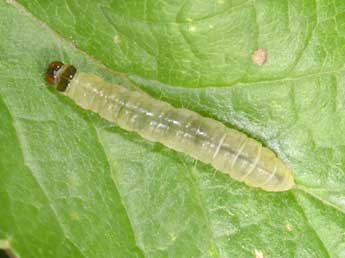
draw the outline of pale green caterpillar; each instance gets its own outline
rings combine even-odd
[[[218,121],[204,117],[192,111],[182,108],[175,108],[168,103],[157,100],[142,92],[128,90],[118,85],[108,83],[95,75],[79,72],[71,65],[65,65],[60,61],[50,63],[46,76],[47,81],[55,85],[56,89],[76,102],[79,106],[97,113],[104,118],[115,123],[125,130],[134,131],[146,139],[155,142],[159,142],[172,149],[187,154],[203,163],[210,164],[216,169],[230,175],[234,179],[245,183],[250,186],[259,187],[267,191],[285,191],[291,189],[294,185],[293,175],[286,165],[270,150],[257,141],[236,130],[228,128]]]

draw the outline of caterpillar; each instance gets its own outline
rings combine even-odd
[[[46,74],[46,80],[51,84],[61,93],[69,97],[78,105],[83,108],[97,113],[106,120],[113,122],[125,130],[135,132],[147,140],[160,143],[176,151],[184,153],[195,159],[212,166],[217,170],[229,175],[234,179],[253,187],[258,187],[266,191],[276,192],[289,190],[294,187],[294,180],[291,170],[269,149],[265,147],[259,142],[236,130],[227,127],[220,122],[210,118],[204,117],[195,112],[182,108],[176,108],[165,102],[157,100],[145,93],[137,91],[129,90],[116,84],[111,84],[92,74],[78,72],[74,66],[55,61],[49,64]]]

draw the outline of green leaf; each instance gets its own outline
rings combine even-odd
[[[234,0],[110,1],[19,1],[0,2],[0,248],[8,248],[19,257],[251,257],[256,253],[263,253],[264,257],[345,257],[345,135],[343,131],[345,124],[345,80],[344,73],[345,47],[345,2],[341,0],[251,1]],[[78,108],[74,103],[48,88],[43,78],[47,64],[54,59],[74,64],[80,70],[97,74],[107,80],[129,87],[137,87],[176,106],[183,106],[243,131],[259,140],[272,149],[292,168],[298,188],[282,193],[270,193],[248,187],[187,156],[141,138],[101,119],[98,115]],[[251,55],[258,47],[267,49],[267,62],[260,67],[252,62]]]

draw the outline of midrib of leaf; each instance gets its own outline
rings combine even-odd
[[[312,77],[317,76],[328,75],[332,75],[336,73],[344,72],[345,71],[344,66],[345,68],[345,64],[343,67],[339,67],[338,69],[321,71],[314,73],[307,73],[300,75],[294,75],[287,77],[279,77],[270,79],[266,79],[258,81],[245,81],[237,82],[228,86],[213,86],[216,87],[227,87],[231,86],[233,87],[237,85],[242,85],[244,84],[250,86],[248,85],[259,83],[267,83],[278,82],[276,83],[283,82],[295,82],[300,79]],[[204,88],[208,88],[206,87],[201,87]]]
[[[217,249],[216,248],[216,253],[212,253],[212,257],[221,257],[220,254],[220,248],[217,243],[215,236],[214,228],[212,226],[211,220],[209,214],[209,210],[207,209],[207,205],[205,205],[204,199],[199,186],[197,177],[195,177],[191,168],[186,166],[185,166],[187,171],[189,171],[186,173],[190,173],[191,177],[193,180],[193,187],[195,190],[197,194],[197,199],[199,204],[202,209],[203,213],[203,217],[204,217],[209,231],[211,236],[210,238],[212,239],[212,244],[214,244]]]
[[[37,185],[43,194],[43,195],[49,204],[49,206],[51,210],[54,215],[56,221],[62,231],[64,235],[66,240],[70,242],[80,253],[83,257],[87,257],[71,238],[69,236],[67,233],[66,229],[63,224],[60,220],[56,210],[53,205],[50,205],[53,203],[48,194],[47,195],[47,190],[36,176],[34,172],[34,169],[31,168],[30,163],[25,158],[29,155],[25,149],[26,144],[24,144],[23,138],[25,138],[25,136],[21,133],[20,132],[20,128],[16,122],[16,120],[13,115],[10,109],[0,94],[0,101],[4,103],[4,107],[6,107],[9,115],[10,115],[13,129],[15,135],[18,142],[21,147],[22,148],[18,148],[21,150],[21,158],[23,161],[23,167],[24,167],[29,171],[31,176],[37,184]],[[16,225],[15,225],[19,231],[20,231],[20,228]],[[15,216],[13,216],[14,218],[15,220]],[[12,214],[14,214],[13,211]]]
[[[25,150],[21,149],[25,146],[21,139],[25,136],[19,137],[21,136],[20,129],[18,125],[16,125],[16,120],[12,113],[10,109],[3,98],[0,94],[0,107],[4,108],[6,112],[9,116],[13,133],[15,135],[18,145],[22,146],[22,148],[17,148],[20,149],[20,156],[18,159],[22,164],[23,168],[27,171],[38,187],[49,205],[51,212],[54,216],[56,222],[60,229],[64,234],[66,240],[79,252],[82,257],[87,257],[74,242],[68,235],[65,228],[59,219],[59,217],[56,212],[56,209],[50,204],[52,203],[49,197],[46,192],[46,190],[39,181],[30,167],[29,162],[26,161],[25,156]],[[14,221],[16,221],[15,211],[12,206],[11,201],[9,204],[10,209],[9,214],[11,214]],[[24,239],[22,242],[25,247],[26,253],[33,254],[30,246],[26,245]],[[17,229],[18,233],[22,231],[18,223],[13,223],[13,227]],[[11,238],[5,240],[9,243],[7,248],[11,248],[10,244]],[[17,251],[14,248],[13,252]],[[22,235],[26,235],[23,232]],[[17,143],[12,143],[15,144]]]
[[[338,211],[341,213],[345,214],[345,210],[341,208],[340,208],[328,201],[320,197],[316,194],[311,191],[314,189],[310,189],[307,187],[305,187],[301,185],[301,186],[298,187],[298,190],[300,190],[304,192],[305,194],[309,195],[315,199],[321,202],[325,205]],[[337,191],[332,191],[329,189],[318,188],[317,190],[324,190],[328,192],[335,192]]]
[[[117,190],[120,196],[121,203],[125,210],[128,218],[129,220],[131,230],[134,236],[135,241],[136,245],[138,248],[142,253],[144,257],[149,257],[149,256],[146,252],[145,248],[142,247],[139,242],[137,237],[138,233],[133,226],[132,218],[128,212],[128,207],[127,209],[126,203],[123,202],[123,197],[121,191],[120,192],[116,181],[116,180],[113,179],[113,176],[111,180],[112,181],[114,186]],[[105,150],[104,152],[104,145],[100,138],[98,131],[96,127],[92,127],[93,130],[95,135],[96,135],[98,143],[103,147],[104,156],[106,157],[107,167],[109,167],[110,173],[111,174],[113,173],[113,169],[111,165],[109,159],[108,154]]]
[[[309,228],[311,228],[313,232],[314,232],[323,248],[326,253],[327,253],[328,257],[331,257],[330,251],[328,249],[320,236],[317,231],[312,225],[310,222],[308,217],[305,212],[304,207],[300,204],[295,196],[296,193],[293,192],[292,194],[296,203],[300,208],[303,214],[304,218],[307,223]]]

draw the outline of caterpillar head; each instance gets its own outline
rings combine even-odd
[[[46,72],[45,78],[48,83],[54,85],[55,88],[59,91],[64,92],[68,86],[69,83],[73,78],[77,71],[75,67],[71,65],[66,65],[60,61],[54,61],[49,64],[49,65]]]

